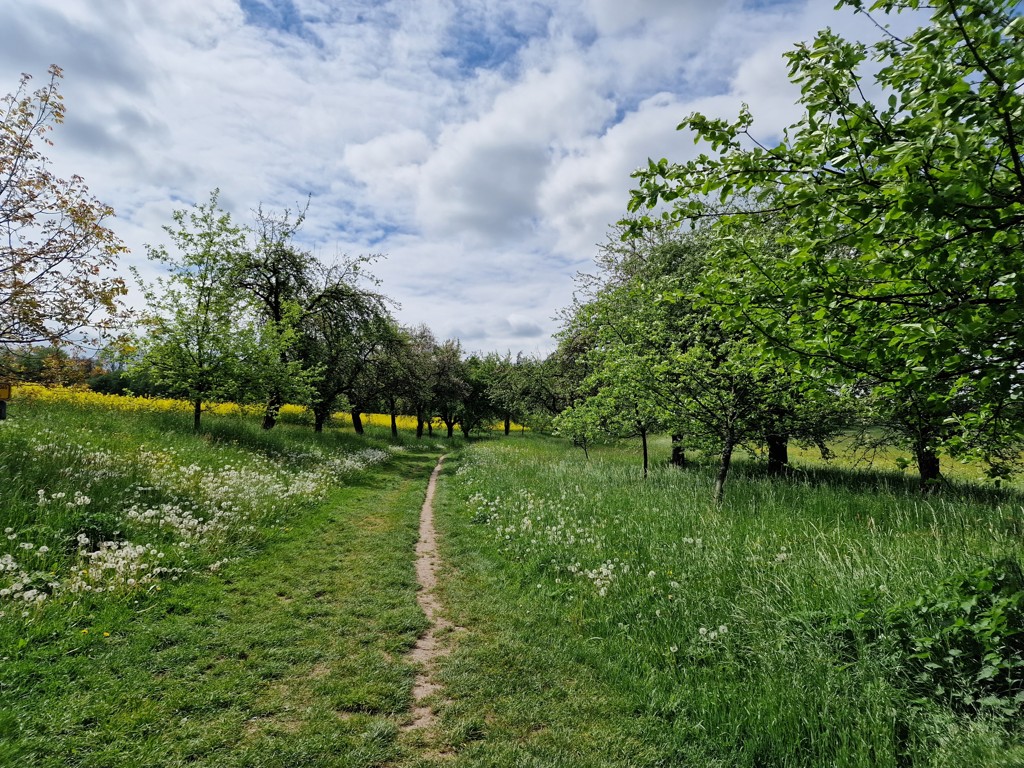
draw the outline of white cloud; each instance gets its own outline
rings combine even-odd
[[[730,117],[747,100],[766,136],[777,132],[797,116],[780,53],[823,26],[870,31],[869,22],[831,13],[831,4],[801,0],[766,2],[684,0],[426,0],[417,3],[371,0],[222,0],[139,3],[128,0],[6,0],[0,4],[0,94],[14,89],[20,71],[32,71],[40,83],[50,62],[64,66],[68,122],[54,131],[53,166],[61,175],[82,174],[95,194],[118,210],[115,228],[134,251],[128,262],[145,265],[144,242],[159,243],[173,209],[206,198],[212,187],[222,188],[222,203],[244,221],[253,207],[293,208],[312,196],[303,242],[321,253],[387,253],[378,270],[386,291],[402,303],[401,320],[432,325],[441,337],[464,332],[467,348],[542,351],[551,346],[552,316],[571,299],[573,273],[588,264],[611,224],[625,213],[631,171],[651,157],[688,158],[696,149],[674,126],[693,109]]]

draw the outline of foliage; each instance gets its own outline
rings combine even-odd
[[[1024,576],[1018,562],[1011,558],[975,569],[966,576],[951,577],[924,591],[910,602],[882,609],[873,600],[857,614],[858,624],[871,641],[893,657],[891,661],[900,682],[922,701],[934,700],[961,711],[1019,717],[1024,713]]]
[[[280,388],[285,380],[291,382],[292,396],[301,400],[306,391],[304,371],[296,363],[281,362],[287,350],[295,344],[294,317],[296,307],[285,307],[284,323],[259,323],[251,304],[235,290],[240,267],[239,255],[244,252],[244,234],[218,206],[218,190],[213,191],[208,202],[195,205],[191,211],[176,210],[173,215],[175,226],[164,227],[179,252],[173,257],[164,247],[150,247],[150,258],[167,266],[171,273],[146,286],[139,280],[149,307],[144,318],[148,333],[137,340],[138,354],[134,367],[174,397],[184,397],[194,404],[194,425],[198,430],[203,403],[228,401],[249,402],[266,398],[271,389]]]
[[[434,412],[445,424],[449,439],[453,436],[455,426],[458,422],[466,399],[472,392],[467,377],[466,368],[462,356],[461,343],[456,339],[449,339],[436,346],[433,353],[431,400]]]
[[[902,39],[888,33],[870,45],[848,41],[828,29],[787,55],[791,79],[800,86],[804,114],[775,146],[756,141],[746,107],[734,123],[694,113],[679,125],[710,145],[712,152],[685,163],[652,161],[638,173],[630,207],[635,211],[670,203],[662,218],[673,223],[710,217],[723,220],[722,236],[733,238],[725,263],[716,273],[729,314],[757,328],[780,347],[850,379],[863,376],[892,404],[917,400],[919,462],[925,481],[937,477],[936,449],[943,444],[976,449],[998,464],[1016,451],[1005,446],[1020,428],[1021,335],[1010,330],[1024,324],[1024,273],[1020,269],[1021,226],[1024,221],[1024,92],[1024,25],[1013,0],[981,0],[967,4],[945,0],[926,5],[915,0],[877,0],[869,10],[889,12],[930,8],[931,22]],[[780,247],[767,253],[748,241],[739,219],[770,214],[780,222],[776,237]],[[839,4],[867,13],[863,0],[843,0]],[[630,225],[635,232],[652,221],[646,216]],[[724,213],[709,202],[716,197],[728,206]]]
[[[493,393],[501,372],[503,363],[497,355],[492,354],[482,357],[473,354],[464,360],[464,377],[466,388],[458,412],[458,423],[464,435],[468,438],[472,432],[479,430],[504,414],[496,403]]]
[[[648,229],[645,239],[632,239],[623,246],[616,240],[610,241],[599,256],[602,274],[585,278],[585,294],[568,315],[562,338],[572,337],[584,347],[589,372],[580,384],[579,400],[559,423],[575,430],[577,438],[599,432],[641,437],[645,450],[648,433],[667,428],[694,446],[720,454],[720,468],[713,495],[721,501],[733,451],[739,445],[769,445],[770,469],[783,472],[789,440],[822,442],[839,428],[848,409],[837,389],[828,390],[816,377],[787,369],[748,328],[721,323],[698,294],[717,245],[710,227],[687,233]]]
[[[314,263],[308,276],[309,288],[300,300],[301,312],[297,357],[307,369],[317,371],[312,379],[314,422],[314,429],[320,432],[341,396],[346,396],[355,412],[369,409],[367,386],[372,377],[368,369],[371,361],[380,357],[382,350],[393,339],[393,322],[388,311],[386,297],[360,285],[367,264],[375,260],[377,255],[352,258],[345,257],[333,264]]]
[[[29,75],[23,75],[17,91],[0,99],[0,281],[0,348],[6,349],[25,344],[56,344],[82,340],[89,328],[106,331],[117,326],[124,312],[120,297],[127,293],[122,279],[107,275],[126,248],[104,222],[113,216],[113,209],[92,197],[82,178],[59,179],[47,167],[49,162],[37,144],[50,145],[49,132],[65,120],[65,107],[57,86],[62,74],[59,67],[51,66],[49,83],[33,93],[28,92]]]

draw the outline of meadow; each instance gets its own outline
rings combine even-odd
[[[905,474],[806,466],[790,479],[770,479],[755,464],[742,465],[721,509],[710,504],[711,468],[678,469],[663,465],[643,481],[633,445],[592,450],[590,459],[558,442],[534,439],[481,442],[466,451],[442,484],[440,522],[452,571],[446,598],[456,622],[480,629],[462,641],[450,664],[449,740],[469,765],[929,766],[1024,766],[1024,742],[1020,726],[1024,625],[1020,567],[1024,510],[1021,495],[959,483],[936,497],[924,498]]]
[[[256,413],[214,413],[194,435],[188,412],[173,405],[54,391],[18,397],[0,431],[0,705],[0,766],[573,766],[1024,766],[1020,712],[1024,689],[1024,583],[1020,571],[1024,500],[1018,491],[955,481],[939,495],[922,497],[908,473],[799,463],[791,478],[769,479],[755,461],[740,462],[722,508],[710,504],[711,466],[668,467],[668,441],[656,442],[653,473],[644,481],[634,444],[595,446],[588,457],[563,441],[526,432],[467,441],[392,437],[385,422],[356,437],[345,422],[318,435],[291,413],[272,431],[262,431]],[[456,629],[441,639],[453,649],[440,663],[436,729],[408,732],[416,667],[405,657],[427,625],[415,599],[414,548],[426,479],[441,452],[449,455],[435,502],[441,549],[440,602]]]
[[[383,428],[358,438],[346,429],[315,436],[309,427],[285,424],[267,433],[255,418],[211,415],[201,434],[192,434],[188,414],[149,403],[104,401],[104,408],[66,391],[62,398],[16,397],[0,427],[0,529],[0,765],[45,766],[302,765],[367,766],[397,753],[397,722],[408,709],[415,670],[403,657],[424,628],[411,561],[424,485],[441,449],[436,443],[392,438]]]

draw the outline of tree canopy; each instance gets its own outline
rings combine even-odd
[[[52,65],[48,84],[30,94],[30,75],[23,75],[17,91],[0,99],[0,347],[8,350],[20,345],[38,344],[53,345],[82,340],[89,330],[105,330],[117,326],[124,310],[121,298],[126,292],[123,280],[108,273],[126,249],[105,222],[114,215],[113,209],[92,197],[82,177],[59,178],[51,172],[43,149],[52,143],[48,134],[65,119],[65,108],[58,86],[63,71]]]
[[[922,471],[937,474],[936,447],[975,448],[997,462],[1019,431],[1024,339],[1024,276],[1020,255],[1024,206],[1024,22],[1010,0],[920,2],[916,0],[841,0],[838,5],[862,13],[930,10],[930,23],[901,39],[880,26],[880,38],[871,44],[849,41],[827,29],[787,54],[791,79],[800,86],[803,115],[774,145],[756,140],[747,108],[733,122],[693,113],[679,126],[712,148],[690,162],[651,161],[639,172],[629,208],[640,212],[668,204],[661,218],[674,224],[714,217],[723,243],[714,292],[724,314],[757,328],[782,351],[846,378],[864,377],[892,404],[913,401],[920,426],[917,449]],[[774,217],[773,248],[752,237],[745,218]],[[635,233],[652,223],[649,214],[629,223]]]

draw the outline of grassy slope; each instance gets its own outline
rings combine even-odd
[[[444,593],[455,622],[471,627],[444,668],[450,701],[443,713],[440,745],[457,751],[456,765],[699,766],[999,766],[1024,765],[1023,735],[988,721],[957,718],[941,707],[910,708],[881,657],[846,658],[827,622],[850,616],[868,593],[889,604],[912,598],[920,588],[989,558],[1021,553],[1019,499],[923,500],[896,478],[827,472],[798,483],[775,482],[739,471],[724,510],[708,506],[709,480],[706,472],[657,471],[645,484],[632,454],[609,448],[590,461],[546,440],[476,444],[441,484],[439,520],[451,569]],[[601,596],[600,564],[615,563],[616,573]]]
[[[377,766],[397,751],[397,723],[407,716],[413,671],[402,658],[425,624],[415,600],[415,582],[411,559],[425,483],[438,453],[432,448],[411,450],[351,478],[325,501],[269,529],[233,552],[235,558],[215,574],[191,576],[161,589],[93,603],[88,612],[55,602],[30,622],[0,622],[0,764],[34,766],[285,766]],[[193,438],[165,417],[152,422],[142,416],[135,427],[110,415],[97,431],[115,431],[127,451],[132,440],[151,442],[161,434],[186,452]],[[265,436],[236,425],[211,422],[211,428],[236,445],[223,447],[237,454],[255,448],[273,453],[308,440],[305,434]],[[197,454],[220,448],[208,438],[192,446]],[[70,408],[62,413],[64,422],[78,418]]]

